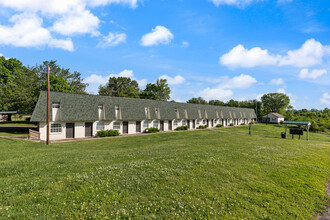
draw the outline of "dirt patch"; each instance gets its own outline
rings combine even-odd
[[[329,204],[330,198],[330,180],[329,178],[328,182],[327,186],[326,186],[328,198],[328,204],[326,206],[326,212],[322,215],[318,215],[317,218],[319,220],[330,220],[330,202]]]

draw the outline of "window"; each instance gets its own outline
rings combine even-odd
[[[119,105],[116,105],[115,108],[115,116],[118,121],[120,118],[120,109]]]
[[[148,120],[149,116],[148,118],[149,113],[148,115],[149,109],[148,107],[145,107],[145,115]]]
[[[153,123],[153,127],[159,128],[158,127],[158,121],[154,121]]]
[[[173,124],[174,122],[174,126],[178,126],[178,121],[176,120],[174,120]]]
[[[206,122],[207,121],[203,120],[203,124],[206,124]]]
[[[148,121],[144,121],[143,123],[143,127],[146,128],[148,128],[149,124],[149,122]]]
[[[182,120],[182,124],[183,126],[187,125],[187,121],[186,120]]]
[[[175,113],[177,118],[181,117],[179,116],[179,112],[178,108],[175,108]]]
[[[118,130],[120,130],[120,122],[113,122],[113,129]]]
[[[62,132],[62,128],[61,124],[51,124],[50,132],[53,133],[58,133]]]
[[[196,120],[196,124],[199,125],[200,121],[199,123],[199,120]]]
[[[158,108],[155,108],[155,114],[157,118],[158,116]]]
[[[99,110],[103,110],[103,104],[99,104],[98,107]]]
[[[97,131],[104,130],[104,122],[97,122],[96,125],[96,129]]]
[[[215,124],[217,124],[217,120],[215,118],[214,123]]]
[[[60,102],[53,102],[52,104],[52,108],[60,108]]]

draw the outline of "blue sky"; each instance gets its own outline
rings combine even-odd
[[[172,90],[171,99],[184,102],[193,97],[201,96],[206,99],[219,99],[225,101],[232,99],[240,100],[260,98],[263,94],[271,92],[281,92],[290,96],[291,103],[296,109],[330,107],[330,1],[318,0],[309,1],[283,0],[149,0],[59,0],[48,1],[41,0],[0,0],[0,53],[7,58],[13,57],[19,59],[26,65],[40,64],[45,60],[57,60],[61,66],[82,73],[82,77],[89,83],[88,92],[97,93],[98,85],[106,83],[109,76],[127,76],[137,80],[142,88],[148,83],[153,82],[158,78],[167,78]]]

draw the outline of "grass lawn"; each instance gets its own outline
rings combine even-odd
[[[25,121],[11,121],[9,122],[0,122],[0,127],[3,126],[36,126],[36,123]]]
[[[267,124],[269,125],[263,124],[254,124],[256,125],[252,125],[252,135],[255,135],[269,137],[275,137],[280,138],[281,136],[281,132],[285,132],[285,125],[281,125]],[[249,128],[246,124],[246,126],[220,128],[224,131],[231,132],[246,134],[250,133],[249,132]],[[309,135],[309,140],[312,141],[316,140],[319,141],[325,141],[330,142],[330,136],[312,132],[310,132]],[[304,131],[304,135],[300,137],[303,142],[304,140],[305,142],[307,133],[308,132]],[[287,137],[288,139],[292,139],[292,135],[289,134],[289,127],[288,125],[287,133]],[[293,137],[297,140],[299,139],[298,134]],[[294,127],[298,127],[296,126],[291,126]]]
[[[29,134],[30,133],[24,132],[0,132],[0,136],[28,136]]]
[[[229,128],[232,130],[206,130],[166,133],[118,138],[54,144],[48,147],[44,144],[4,138],[0,138],[0,219],[9,218],[23,219],[46,218],[68,219],[87,218],[99,219],[110,218],[184,218],[203,219],[207,218],[222,219],[263,219],[314,219],[317,212],[321,212],[329,201],[324,189],[330,173],[330,144],[325,141],[302,141],[232,133],[242,128]]]

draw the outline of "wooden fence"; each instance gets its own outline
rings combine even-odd
[[[29,130],[29,139],[33,139],[40,140],[40,133],[37,131],[30,129]]]

